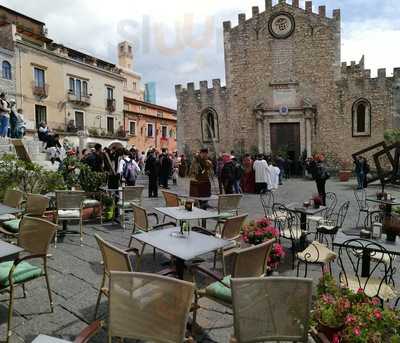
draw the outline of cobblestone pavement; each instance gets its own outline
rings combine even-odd
[[[50,282],[55,304],[55,309],[53,313],[49,313],[49,305],[44,280],[36,280],[27,285],[27,299],[22,299],[22,290],[18,288],[13,319],[13,331],[12,342],[31,342],[39,333],[56,336],[66,339],[72,339],[89,323],[93,320],[94,308],[102,273],[101,258],[94,236],[96,232],[106,240],[123,248],[127,246],[130,234],[129,230],[123,231],[118,225],[109,225],[85,224],[84,246],[80,248],[78,236],[68,236],[59,244],[56,249],[52,246],[50,250],[52,256],[49,261]],[[198,342],[227,342],[233,331],[230,310],[206,300],[202,300],[199,312],[198,323],[202,329],[196,337]],[[286,180],[284,185],[276,192],[277,201],[284,203],[302,202],[312,196],[315,191],[315,184],[311,181],[296,179]],[[355,225],[357,209],[353,193],[355,182],[341,183],[329,180],[327,190],[336,192],[340,203],[351,200],[351,207],[345,226],[350,227]],[[257,218],[264,215],[257,195],[245,195],[241,204],[241,213],[249,213],[249,218]],[[143,261],[143,271],[152,272],[160,269],[159,262],[167,261],[167,257],[159,253],[153,262],[152,250],[147,249]],[[0,340],[4,339],[6,331],[6,324],[8,301],[8,294],[3,294],[0,299]],[[161,196],[157,199],[147,199],[147,189],[145,193],[144,206],[149,210],[164,204]],[[294,275],[290,267],[290,251],[279,271],[283,275]],[[184,190],[187,186],[187,180],[179,180],[180,185],[171,187],[172,190]],[[106,342],[106,334],[103,330],[92,342]],[[312,268],[310,273],[317,282],[321,272],[319,268]],[[104,298],[101,305],[101,316],[106,317],[106,302]],[[206,257],[206,263],[211,265],[213,254]],[[377,187],[371,187],[368,192],[375,194]],[[143,177],[139,182],[145,184],[147,180]],[[334,272],[336,276],[338,267],[334,265]],[[392,190],[393,194],[400,196],[399,192]]]

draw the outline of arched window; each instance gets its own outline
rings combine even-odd
[[[209,108],[204,111],[203,111],[201,119],[202,129],[202,138],[203,142],[207,143],[208,142],[218,141],[219,139],[219,131],[218,116],[215,110],[211,108]]]
[[[359,99],[353,104],[352,111],[352,131],[353,137],[367,136],[371,136],[371,106],[368,100],[364,99]]]
[[[12,79],[12,75],[11,66],[9,62],[7,61],[3,61],[2,64],[2,78],[10,80]]]

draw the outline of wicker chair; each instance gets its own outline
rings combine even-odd
[[[212,232],[200,227],[195,227],[191,230],[205,234],[215,236],[224,240],[228,240],[232,243],[228,246],[215,252],[214,257],[214,262],[213,267],[215,270],[216,266],[217,254],[221,255],[223,272],[224,277],[226,274],[226,270],[225,257],[229,255],[236,249],[238,249],[241,236],[241,231],[243,224],[246,219],[248,215],[244,214],[239,216],[228,218],[225,222],[222,227],[221,233]]]
[[[278,341],[293,342],[309,342],[308,336],[313,286],[312,279],[291,278],[279,277],[270,277],[266,278],[233,278],[231,282],[233,305],[234,327],[234,337],[231,338],[231,343],[258,342],[274,342]]]
[[[239,212],[239,208],[240,202],[243,196],[242,194],[227,194],[225,195],[218,195],[218,215],[217,219],[216,230],[220,228],[223,223],[229,218],[234,216],[238,216]]]
[[[15,292],[15,287],[19,285],[23,286],[24,297],[26,297],[25,289],[24,285],[29,281],[36,279],[40,277],[45,277],[51,310],[53,312],[53,304],[47,269],[47,256],[50,243],[56,232],[56,225],[43,219],[27,217],[26,215],[21,221],[20,226],[20,230],[18,238],[18,245],[28,254],[13,261],[0,263],[0,279],[1,291],[7,291],[10,293],[8,313],[7,334],[7,343],[11,335],[11,325]],[[26,260],[42,259],[43,263],[42,267],[30,264]]]
[[[180,201],[179,196],[175,193],[163,190],[162,192],[165,202],[165,207],[179,207],[180,205]],[[163,221],[164,222],[167,216],[165,215],[164,214]]]
[[[338,262],[341,269],[339,279],[342,286],[350,289],[356,292],[362,288],[367,296],[371,297],[377,297],[384,301],[388,301],[394,299],[398,296],[390,284],[390,280],[393,280],[393,256],[382,246],[376,242],[359,238],[354,239],[350,239],[342,244],[338,252]],[[370,260],[369,276],[362,276],[362,253],[367,250],[370,254]],[[389,261],[384,257],[388,255]]]
[[[80,241],[82,246],[83,238],[83,203],[85,196],[85,192],[81,191],[56,191],[56,202],[57,206],[56,213],[56,224],[58,225],[60,221],[72,221],[79,220],[80,230]],[[57,244],[57,233],[55,239],[55,248]]]
[[[108,336],[108,342],[111,343],[113,337],[128,338],[143,341],[154,341],[162,343],[181,342],[185,341],[186,326],[193,296],[194,287],[192,283],[152,274],[120,272],[111,272],[110,284]]]
[[[231,275],[222,277],[204,268],[199,265],[195,265],[191,267],[194,277],[197,271],[198,272],[207,276],[215,281],[203,289],[195,290],[195,301],[193,311],[193,327],[196,321],[198,307],[199,298],[206,297],[218,303],[230,308],[232,307],[232,298],[230,282],[231,278],[258,277],[264,277],[267,269],[267,262],[270,253],[275,242],[275,238],[259,245],[243,249],[237,250],[232,253],[233,257],[233,265]]]
[[[96,321],[97,314],[101,299],[102,295],[109,296],[109,291],[106,285],[107,277],[109,280],[111,271],[134,272],[136,268],[135,267],[140,265],[140,258],[139,253],[137,249],[131,249],[127,251],[122,250],[114,246],[102,239],[99,235],[95,234],[95,237],[102,255],[103,263],[103,275],[97,300],[95,310],[94,318]],[[131,256],[130,252],[134,252],[136,254]],[[133,264],[134,262],[136,266]]]
[[[127,186],[122,189],[122,196],[121,200],[117,203],[118,209],[120,210],[121,214],[121,224],[124,230],[126,228],[125,217],[125,212],[133,211],[132,210],[132,205],[134,204],[140,206],[142,205],[142,197],[144,189],[144,186]]]
[[[2,204],[14,208],[20,208],[23,198],[24,193],[18,190],[6,190]],[[12,214],[2,214],[4,215],[0,215],[0,223],[10,220],[16,219],[16,216]]]
[[[27,194],[27,198],[25,206],[25,210],[23,216],[38,217],[43,217],[47,210],[49,206],[50,200],[48,197],[42,195],[36,194]],[[21,222],[21,218],[15,219],[7,221],[3,223],[1,229],[0,227],[0,232],[4,233],[5,235],[14,237],[18,235],[20,222]]]

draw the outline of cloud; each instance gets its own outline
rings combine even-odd
[[[45,22],[48,28],[50,37],[56,41],[76,49],[92,54],[115,63],[116,59],[116,45],[123,40],[133,41],[135,46],[135,70],[142,75],[144,81],[155,81],[157,85],[158,102],[163,105],[175,107],[174,85],[216,78],[224,79],[224,68],[222,22],[229,19],[236,26],[238,13],[244,12],[251,17],[251,6],[260,6],[260,12],[264,10],[265,0],[244,1],[240,0],[221,1],[209,0],[196,1],[178,0],[161,1],[157,0],[149,0],[140,2],[128,0],[115,0],[111,3],[107,0],[37,0],[33,1],[19,0],[2,0],[4,5]],[[359,60],[364,53],[367,66],[374,70],[381,67],[395,68],[400,53],[400,45],[395,43],[400,39],[400,4],[395,0],[315,0],[313,3],[315,12],[319,5],[327,5],[328,16],[334,8],[342,8],[342,61]]]

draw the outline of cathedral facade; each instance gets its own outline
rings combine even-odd
[[[207,81],[201,81],[198,89],[193,82],[186,86],[176,85],[178,129],[177,136],[179,150],[196,150],[201,146],[207,146],[218,152],[238,149],[276,154],[284,152],[294,159],[298,159],[302,154],[329,153],[339,159],[349,158],[352,153],[369,145],[382,141],[385,130],[400,126],[400,67],[388,75],[385,69],[378,69],[377,77],[371,78],[371,71],[364,68],[364,56],[359,62],[341,63],[341,10],[333,10],[332,16],[327,15],[325,6],[320,6],[317,14],[312,11],[312,1],[306,1],[305,8],[300,8],[298,0],[293,0],[291,5],[284,0],[272,7],[272,0],[266,0],[265,11],[260,12],[258,7],[252,7],[252,18],[246,18],[245,14],[239,14],[237,26],[233,27],[231,22],[223,22],[226,85],[222,87],[220,79],[214,79],[211,86]]]

